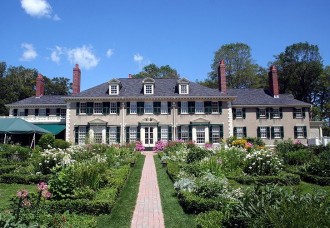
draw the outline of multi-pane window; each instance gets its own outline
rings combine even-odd
[[[117,127],[113,126],[114,127],[110,127],[109,130],[109,141],[110,145],[112,143],[116,143],[117,141]]]
[[[187,126],[181,126],[181,139],[185,142],[189,141],[189,127]]]
[[[188,85],[180,85],[181,93],[182,94],[188,94]]]
[[[137,102],[130,102],[130,114],[137,114]]]
[[[304,138],[304,127],[302,126],[297,126],[296,129],[296,134],[297,138]]]
[[[153,94],[153,85],[149,84],[145,85],[145,94]]]
[[[94,105],[94,114],[102,114],[102,103],[98,102],[95,102]]]
[[[267,138],[267,127],[260,127],[260,137],[263,138]]]
[[[188,114],[188,102],[186,101],[182,101],[181,104],[181,114]]]
[[[205,143],[205,127],[203,126],[197,126],[196,129],[196,142],[197,144],[201,144]]]
[[[110,114],[116,114],[117,112],[117,103],[115,102],[110,102]]]
[[[110,94],[118,94],[118,86],[116,85],[111,85],[110,88]]]
[[[219,143],[220,141],[220,126],[213,126],[212,129],[211,133],[211,137],[212,143]]]
[[[273,128],[274,130],[274,138],[281,138],[281,127],[275,127]]]
[[[102,143],[102,131],[104,127],[96,126],[93,127],[94,139],[94,143]]]
[[[275,118],[280,118],[280,112],[279,108],[274,108],[272,112],[272,117]]]
[[[259,118],[266,118],[266,109],[265,108],[261,108],[260,110],[259,108]]]
[[[298,118],[303,118],[303,113],[301,108],[297,108],[299,109],[295,109],[295,117]]]
[[[78,130],[78,144],[80,145],[84,145],[85,143],[87,131],[86,133],[86,127],[84,126],[80,126]]]
[[[168,114],[168,102],[161,102],[161,114]]]
[[[212,113],[219,113],[219,103],[217,102],[212,102],[211,105]]]
[[[236,112],[235,115],[236,113],[236,118],[243,118],[243,109],[241,108],[236,108]]]
[[[130,127],[129,130],[129,142],[131,143],[136,141],[137,139],[137,127]]]
[[[168,141],[168,126],[162,126],[161,129],[161,140],[164,141]]]
[[[153,102],[145,102],[144,105],[144,113],[147,114],[153,114]]]
[[[237,127],[236,130],[236,137],[239,138],[244,138],[244,128],[242,127]]]
[[[84,113],[85,115],[87,108],[87,104],[85,103],[80,103],[80,113]]]
[[[66,117],[66,109],[60,109],[60,115],[61,119],[65,119]]]
[[[41,116],[46,116],[46,109],[42,108],[43,109],[39,109],[39,111],[38,115]],[[22,115],[20,113],[19,111],[19,115]],[[23,115],[24,115],[24,114],[23,113]]]
[[[195,104],[195,113],[198,114],[204,113],[204,102],[198,101],[196,101]]]

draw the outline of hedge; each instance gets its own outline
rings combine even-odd
[[[197,228],[216,228],[223,227],[222,224],[224,217],[223,213],[219,211],[210,211],[208,212],[204,212],[199,214],[196,218]]]
[[[299,172],[300,178],[304,181],[310,183],[316,184],[322,186],[330,186],[330,177],[323,177],[314,175],[306,174],[308,173]]]
[[[178,175],[180,171],[180,167],[178,163],[176,162],[175,162],[168,160],[167,163],[167,173],[172,181],[174,182],[178,179]]]
[[[0,182],[3,183],[8,183],[10,184],[14,183],[19,184],[36,184],[42,181],[47,182],[49,181],[50,175],[38,175],[14,174],[6,173],[1,175],[0,176]]]
[[[269,184],[288,185],[298,185],[300,182],[300,176],[296,174],[288,173],[284,173],[276,176],[240,176],[228,177],[228,179],[232,179],[241,184],[245,184],[249,185],[258,183],[259,184]]]
[[[10,173],[12,171],[16,169],[17,165],[3,165],[5,166],[0,166],[0,174]]]

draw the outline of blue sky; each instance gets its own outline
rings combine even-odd
[[[84,0],[0,0],[1,14],[0,61],[5,61],[8,66],[23,66],[29,68],[34,68],[47,77],[65,77],[72,78],[72,68],[78,62],[82,72],[82,90],[89,88],[114,78],[119,78],[140,72],[145,65],[153,63],[158,66],[168,65],[177,70],[180,75],[193,81],[206,79],[216,51],[224,44],[240,42],[248,44],[252,50],[252,57],[256,63],[264,67],[291,44],[306,41],[319,47],[324,65],[330,65],[330,0],[226,0],[142,0],[138,1],[126,0]]]

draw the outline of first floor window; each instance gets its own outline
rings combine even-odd
[[[211,139],[212,143],[220,143],[220,126],[213,126],[212,128],[211,135]]]
[[[188,114],[188,102],[186,101],[182,101],[181,104],[181,114]]]
[[[102,103],[96,102],[94,104],[94,113],[97,114],[102,114]]]
[[[153,114],[153,102],[145,102],[144,107],[145,111],[144,109],[145,114]]]
[[[205,142],[205,127],[203,126],[197,126],[196,129],[196,143],[199,144],[204,144]]]
[[[80,113],[86,114],[87,106],[87,104],[85,103],[80,103]]]
[[[295,132],[296,138],[305,138],[305,132],[304,128],[306,127],[303,126],[296,126],[295,128]]]
[[[281,128],[279,127],[274,127],[274,138],[281,138]]]
[[[181,126],[181,138],[184,142],[188,142],[189,140],[189,127],[187,126]]]
[[[161,114],[168,114],[168,102],[161,102]]]
[[[204,102],[198,101],[196,101],[195,104],[195,113],[198,114],[203,114],[204,112]]]
[[[129,130],[129,141],[130,143],[138,141],[137,140],[137,127],[130,127]]]
[[[260,137],[263,138],[267,138],[267,127],[260,127]]]
[[[168,126],[162,126],[161,129],[161,140],[164,141],[168,141]]]
[[[93,129],[94,139],[94,143],[95,143],[99,144],[103,142],[102,137],[102,132],[104,128],[105,127],[98,126],[94,126]]]
[[[86,127],[84,126],[80,126],[78,130],[78,144],[80,145],[84,145],[85,143],[87,131],[86,133]]]
[[[111,127],[109,129],[109,141],[110,145],[112,143],[116,143],[117,141],[117,127],[115,126]]]
[[[244,132],[244,127],[236,127],[236,137],[239,138],[244,138],[245,137]]]
[[[130,102],[130,114],[137,114],[137,102]]]
[[[111,102],[110,105],[110,114],[117,114],[117,103],[115,102]]]

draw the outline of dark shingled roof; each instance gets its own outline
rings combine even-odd
[[[178,79],[155,79],[154,95],[143,95],[143,86],[142,79],[121,78],[117,80],[121,81],[121,87],[118,95],[112,96],[110,97],[154,97],[183,96],[181,97],[191,96],[225,96],[215,89],[211,89],[193,82],[189,82],[189,95],[184,95],[178,93],[177,83]],[[109,97],[108,91],[109,87],[107,82],[102,84],[86,90],[70,97]]]
[[[43,95],[45,96],[37,97],[35,96],[24,99],[10,104],[7,106],[18,106],[35,105],[65,105],[66,103],[63,98],[64,97],[66,97],[62,95]]]
[[[275,98],[270,94],[268,90],[260,89],[227,89],[227,95],[233,96],[237,96],[237,98],[233,101],[232,105],[274,105],[289,105],[306,106],[310,106],[310,104],[299,100],[294,99],[293,95],[287,94],[281,94],[280,93],[279,98]]]

